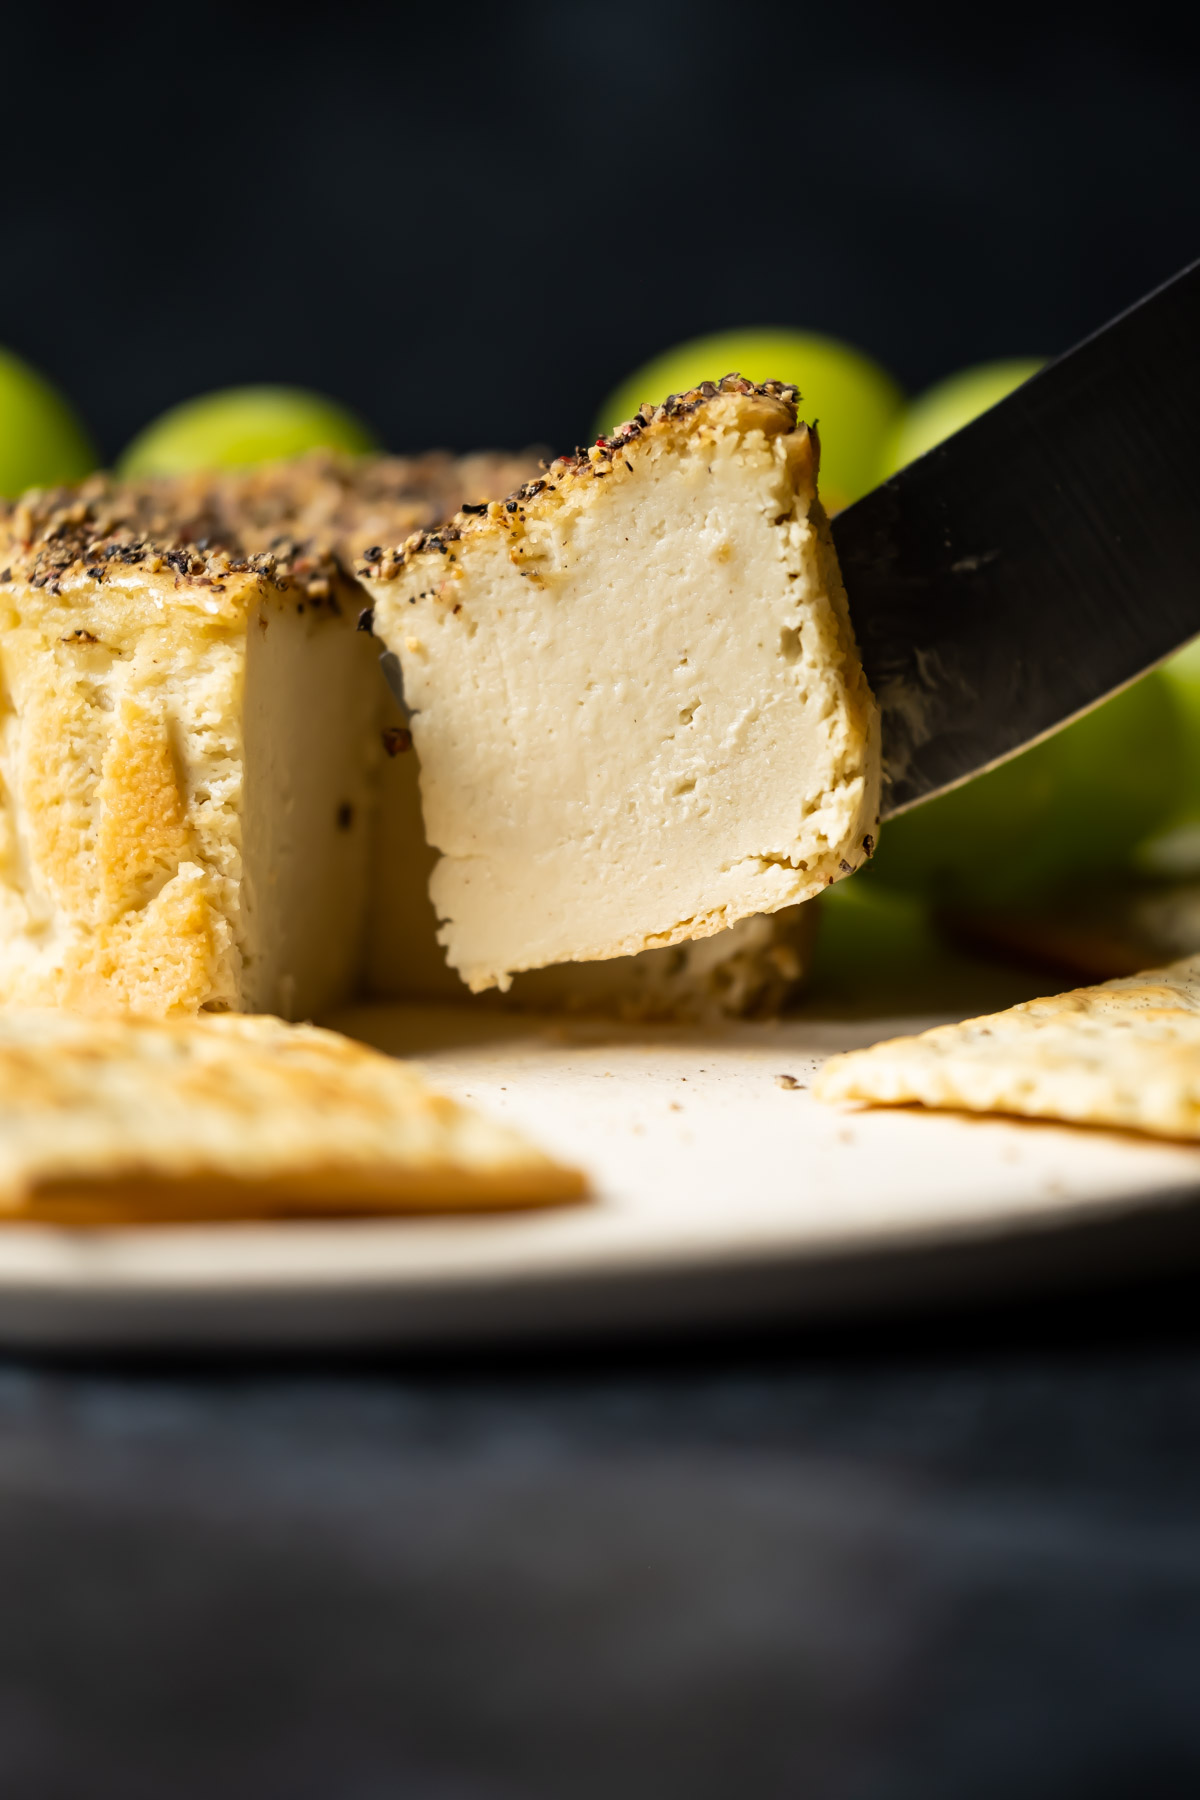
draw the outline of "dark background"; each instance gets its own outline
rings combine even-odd
[[[737,1343],[601,1349],[352,1369],[89,1370],[0,1364],[0,1786],[6,1800],[1193,1800],[1200,1791],[1200,1333],[1194,1280],[944,1319],[856,1321],[837,1333]]]
[[[863,1320],[837,1335],[370,1368],[57,1368],[0,1358],[0,1791],[6,1800],[644,1800],[1141,1800],[1200,1794],[1200,1288],[1184,1272],[1168,1283],[914,1324]],[[577,440],[606,390],[642,359],[686,335],[737,324],[794,323],[855,339],[915,387],[976,358],[1058,350],[1196,254],[1200,151],[1198,66],[1165,8],[845,6],[634,0],[535,6],[383,7],[337,5],[8,9],[4,22],[2,340],[61,380],[112,453],[161,407],[214,385],[266,379],[314,384],[357,406],[396,448]]]
[[[71,13],[49,4],[5,11],[3,280],[0,284],[0,339],[46,368],[76,399],[110,455],[162,407],[214,386],[262,380],[313,384],[361,410],[394,449],[545,442],[561,449],[587,434],[603,395],[644,359],[683,338],[718,328],[777,323],[841,334],[881,359],[912,389],[980,358],[1057,352],[1197,254],[1200,94],[1181,7],[1033,4],[939,8],[915,1],[565,0],[528,4],[138,4]]]

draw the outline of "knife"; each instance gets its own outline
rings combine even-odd
[[[1091,708],[1200,633],[1200,260],[1035,375],[996,406],[836,516],[833,531],[865,671],[883,710],[884,817],[893,816],[1005,760]]]

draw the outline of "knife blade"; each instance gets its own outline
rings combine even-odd
[[[833,531],[864,666],[883,712],[884,819],[995,766],[1088,710],[1200,633],[1200,260],[1032,377],[1006,399],[835,517]]]

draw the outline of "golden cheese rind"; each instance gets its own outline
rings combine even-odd
[[[821,1070],[813,1089],[819,1099],[997,1113],[1132,1130],[1177,1139],[1200,1139],[1200,957],[1191,957],[1162,969],[1024,1003],[1000,1013],[898,1039],[832,1058]]]
[[[246,1014],[176,1021],[89,1018],[48,1010],[0,1013],[0,1220],[98,1224],[113,1222],[465,1209],[550,1204],[580,1197],[584,1178],[528,1144],[519,1134],[432,1090],[411,1067],[329,1031]]]

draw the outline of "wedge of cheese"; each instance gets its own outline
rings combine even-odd
[[[832,1058],[822,1069],[812,1089],[819,1099],[1000,1113],[1133,1130],[1174,1138],[1200,1139],[1200,955],[1157,970],[1020,1004],[1000,1013],[898,1039]]]
[[[354,630],[363,599],[340,554],[344,535],[435,520],[465,494],[495,492],[522,463],[437,457],[356,464],[317,459],[246,476],[120,487],[101,477],[76,490],[31,495],[0,513],[0,1001],[154,1015],[237,1009],[308,1018],[347,997],[360,979],[374,792],[385,691],[370,635]]]
[[[583,1177],[531,1147],[519,1134],[431,1090],[412,1068],[330,1031],[253,1016],[202,1017],[175,1021],[87,1018],[55,1010],[0,1011],[0,1223],[36,1222],[86,1225],[293,1215],[397,1212],[538,1205],[577,1199],[584,1191]]]
[[[795,389],[728,377],[651,408],[587,452],[560,459],[504,502],[468,509],[443,528],[366,559],[361,573],[374,601],[374,631],[399,658],[421,770],[425,833],[441,855],[430,886],[449,962],[475,991],[508,985],[514,972],[570,961],[616,958],[704,938],[745,919],[801,903],[859,865],[872,852],[878,804],[878,715],[860,667],[829,532],[816,495],[816,434],[797,422]]]

